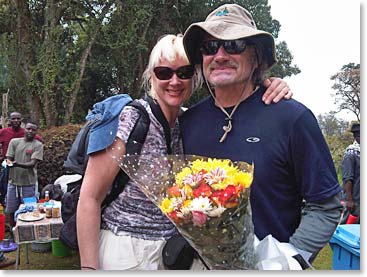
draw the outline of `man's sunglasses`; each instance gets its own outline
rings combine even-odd
[[[228,54],[239,54],[245,51],[247,45],[249,45],[249,42],[244,39],[238,39],[234,40],[210,40],[204,41],[202,42],[201,51],[204,55],[215,55],[218,51],[221,46],[223,46],[225,50]]]
[[[178,78],[183,79],[190,79],[194,74],[195,70],[193,66],[191,65],[188,65],[180,67],[179,68],[175,70],[171,68],[162,66],[155,67],[153,71],[154,71],[156,77],[160,80],[168,80],[172,78],[174,73],[176,74]]]

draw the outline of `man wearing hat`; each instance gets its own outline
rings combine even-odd
[[[280,103],[267,105],[262,103],[264,88],[261,83],[267,70],[276,63],[274,39],[271,34],[257,29],[256,25],[250,13],[239,5],[226,3],[210,13],[204,22],[195,23],[189,26],[184,35],[184,46],[191,63],[202,67],[203,75],[211,96],[198,103],[184,113],[181,119],[184,146],[186,153],[253,163],[255,167],[254,180],[251,189],[252,213],[256,237],[261,240],[270,235],[300,253],[294,256],[304,269],[308,267],[319,251],[327,244],[338,224],[342,209],[340,202],[340,188],[332,158],[316,119],[309,109],[295,100],[285,100]]]
[[[353,134],[354,142],[346,148],[342,162],[343,181],[344,187],[345,203],[346,211],[345,215],[340,223],[345,223],[350,213],[355,217],[357,217],[357,221],[353,223],[359,223],[360,211],[360,123],[354,123],[351,127],[351,131]]]

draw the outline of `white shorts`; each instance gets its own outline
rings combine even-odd
[[[162,250],[165,244],[165,240],[154,241],[135,238],[128,236],[118,236],[107,230],[101,230],[99,244],[99,263],[100,269],[107,270],[165,270],[162,261]]]

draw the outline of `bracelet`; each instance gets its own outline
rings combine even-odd
[[[81,269],[87,269],[96,270],[96,268],[88,266],[81,266]]]

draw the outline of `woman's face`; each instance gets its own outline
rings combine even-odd
[[[191,96],[193,85],[192,86],[193,78],[185,79],[180,79],[175,72],[172,77],[167,80],[160,80],[154,72],[152,75],[152,85],[155,92],[156,98],[162,109],[166,109],[166,108],[175,110],[176,109],[178,110],[185,100],[186,100]],[[176,70],[181,67],[189,65],[185,59],[181,58],[177,58],[174,62],[169,62],[165,59],[161,59],[161,62],[155,67],[167,67],[171,69]]]

